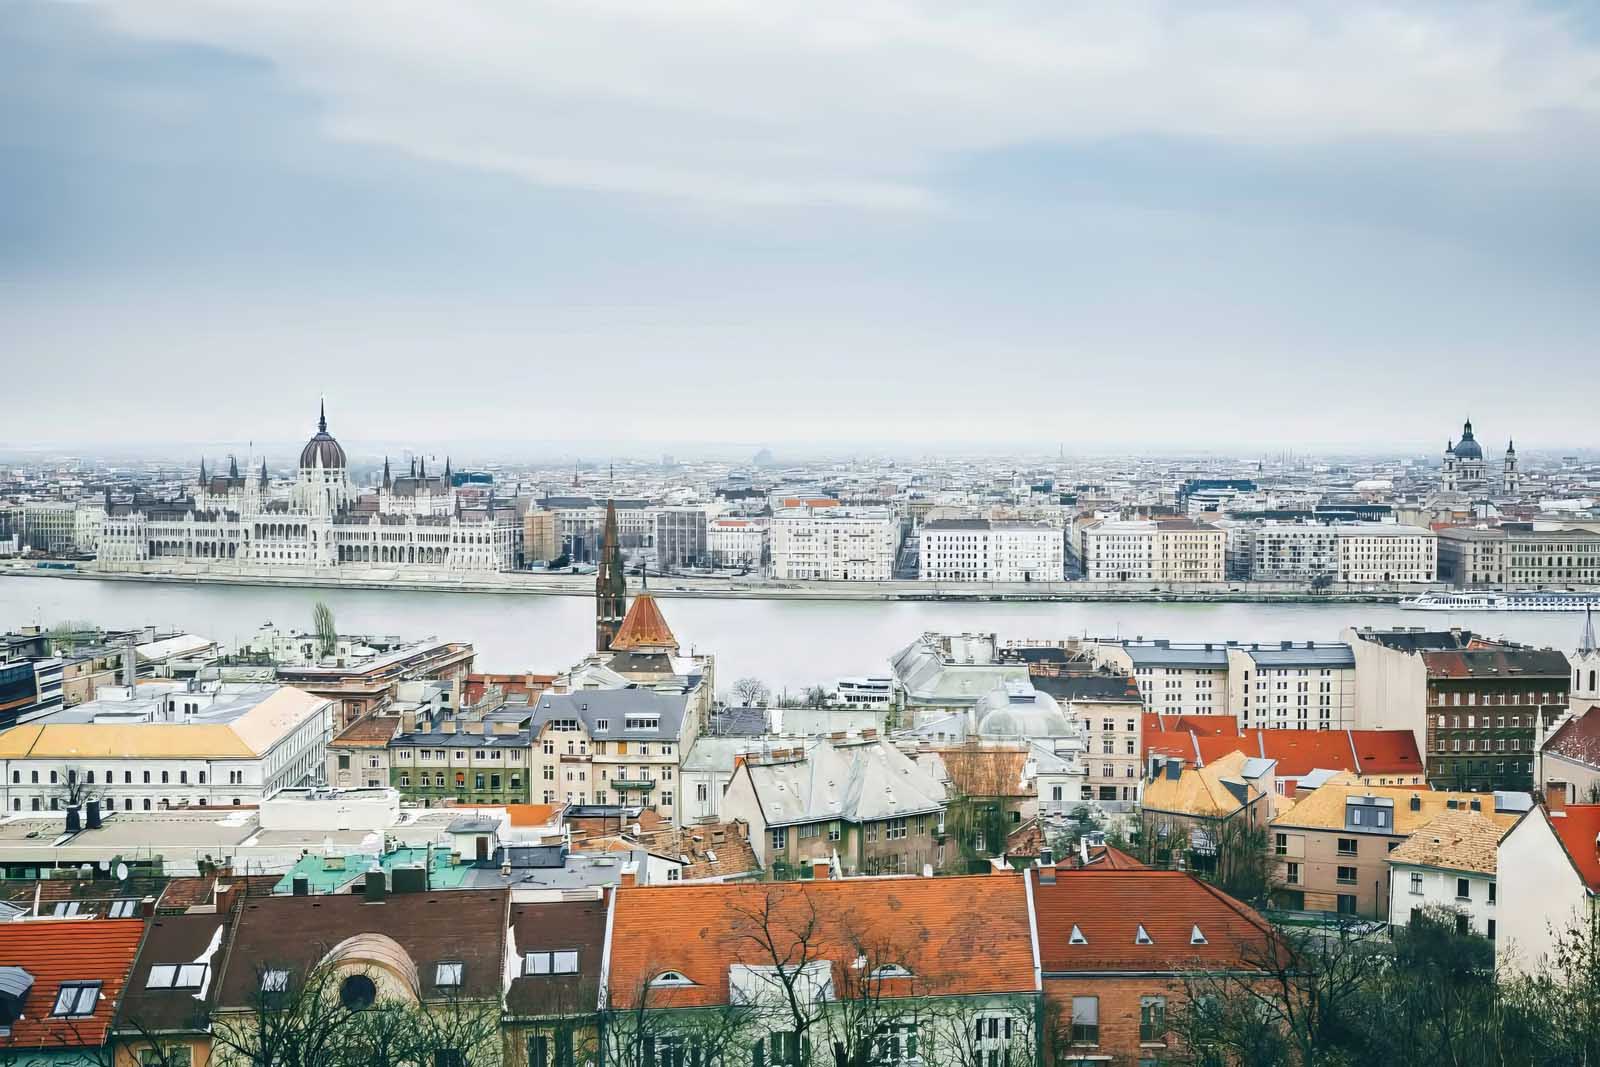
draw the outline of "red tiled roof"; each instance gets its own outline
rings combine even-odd
[[[400,729],[401,719],[397,716],[367,715],[357,720],[334,737],[328,744],[343,747],[385,748]]]
[[[1543,751],[1592,768],[1600,768],[1600,705],[1591,705],[1584,711],[1570,718],[1544,742]]]
[[[33,977],[33,984],[23,1003],[22,1017],[12,1024],[8,1048],[78,1048],[103,1046],[146,927],[141,919],[55,920],[0,923],[0,964],[25,968]],[[55,1018],[50,1015],[62,984],[71,981],[101,981],[100,997],[88,1017]]]
[[[1600,846],[1597,841],[1600,830],[1600,805],[1567,805],[1561,813],[1548,812],[1549,821],[1573,865],[1591,892],[1600,893]]]
[[[800,964],[802,931],[809,932],[809,959],[831,961],[836,991],[859,989],[859,976],[847,969],[862,954],[875,961],[900,963],[913,973],[903,989],[883,988],[883,995],[953,995],[1034,991],[1031,936],[1023,878],[1013,874],[931,878],[869,878],[781,883],[698,884],[617,890],[613,929],[610,992],[612,1007],[635,1006],[648,978],[670,969],[693,981],[693,986],[653,989],[649,1003],[663,1007],[707,1006],[728,1003],[730,965],[773,966],[774,954],[753,940],[762,931],[768,932],[791,967]]]
[[[647,592],[640,592],[635,598],[611,644],[612,649],[623,651],[666,647],[677,648],[677,642],[653,596]]]
[[[1405,730],[1297,730],[1256,728],[1242,730],[1233,735],[1189,733],[1188,737],[1169,731],[1156,735],[1154,744],[1147,738],[1148,750],[1178,754],[1193,764],[1197,756],[1203,766],[1237,751],[1249,756],[1277,760],[1277,777],[1301,778],[1314,770],[1346,771],[1361,775],[1422,774],[1423,765],[1413,732]]]
[[[1177,972],[1251,967],[1267,957],[1270,927],[1257,912],[1187,873],[1144,869],[1128,870],[1092,867],[1058,874],[1055,885],[1034,885],[1041,965],[1047,974],[1093,971],[1140,971]],[[1150,940],[1149,944],[1135,943],[1141,924]],[[1085,944],[1071,944],[1074,926],[1082,934]],[[1205,938],[1205,944],[1191,943],[1195,926]]]

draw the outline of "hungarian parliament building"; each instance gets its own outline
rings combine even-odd
[[[465,506],[453,486],[448,461],[443,474],[431,476],[414,462],[409,473],[393,478],[386,460],[380,486],[360,492],[350,482],[345,451],[329,432],[324,408],[316,432],[302,449],[294,483],[286,488],[271,486],[264,460],[259,471],[242,474],[234,461],[226,474],[207,474],[203,461],[191,496],[174,500],[137,499],[108,504],[98,543],[97,568],[106,571],[159,571],[178,565],[211,565],[219,571],[313,570],[343,566],[459,573],[499,572],[516,569],[523,527],[516,507],[481,503]]]

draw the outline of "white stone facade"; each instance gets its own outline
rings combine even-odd
[[[711,520],[707,530],[707,547],[714,566],[759,568],[766,560],[768,544],[768,528],[758,519],[725,517]]]
[[[1335,527],[1338,535],[1338,581],[1348,583],[1433,583],[1438,578],[1438,537],[1432,531],[1413,526],[1381,524],[1343,524]]]
[[[846,508],[821,508],[801,507],[781,509],[771,520],[772,573],[775,578],[787,580],[846,581],[884,581],[892,579],[900,532],[899,521],[889,509],[876,507]]]
[[[922,580],[964,582],[1010,582],[1057,581],[1063,579],[1065,546],[1063,530],[1042,524],[957,519],[925,521],[920,530],[919,576]]]
[[[1207,522],[1166,520],[1100,521],[1082,530],[1084,577],[1094,581],[1219,582],[1225,579],[1226,531]]]

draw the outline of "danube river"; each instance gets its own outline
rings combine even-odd
[[[848,675],[885,674],[888,657],[924,631],[993,632],[1005,638],[1056,639],[1080,635],[1165,637],[1178,641],[1336,641],[1345,626],[1458,626],[1569,652],[1578,642],[1584,619],[1574,613],[1420,612],[1383,604],[1133,603],[1004,603],[663,599],[660,606],[683,647],[716,654],[721,685],[750,674],[778,689],[796,689]],[[0,577],[0,632],[24,625],[83,621],[113,627],[149,625],[193,631],[233,647],[269,621],[283,627],[310,628],[312,605],[320,598],[333,608],[340,631],[465,640],[475,645],[480,670],[552,672],[567,667],[593,646],[593,603],[587,598],[567,596],[302,589],[24,577]]]

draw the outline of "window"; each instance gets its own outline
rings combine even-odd
[[[1423,874],[1414,872],[1410,876],[1410,892],[1414,895],[1421,895],[1423,892]]]
[[[1198,926],[1193,924],[1191,932],[1190,945],[1204,945],[1209,943]]]
[[[1337,841],[1337,851],[1340,856],[1353,856],[1357,855],[1358,849],[1358,843],[1357,839],[1349,838],[1339,838]]]
[[[93,1014],[98,1002],[101,986],[99,981],[92,982],[66,982],[61,985],[51,1012],[53,1017],[78,1018],[87,1017]]]
[[[782,851],[786,849],[787,845],[787,828],[783,827],[773,828],[770,832],[770,838],[771,848],[775,851]]]
[[[1097,1045],[1099,1035],[1098,1012],[1098,998],[1091,996],[1086,997],[1073,997],[1072,1004],[1071,1040],[1073,1044],[1090,1045]]]
[[[436,967],[435,985],[439,987],[459,987],[462,983],[464,964],[458,961],[440,962]]]
[[[835,821],[830,823],[828,827],[827,838],[830,842],[837,842],[841,840],[841,826],[839,822]]]
[[[260,988],[263,993],[279,993],[287,991],[289,974],[288,970],[274,969],[268,969],[261,972]]]
[[[180,1045],[169,1045],[163,1049],[147,1048],[140,1051],[139,1058],[139,1067],[192,1067],[192,1051],[189,1047]]]
[[[875,1042],[876,1050],[875,1063],[882,1065],[897,1065],[913,1063],[917,1060],[917,1024],[913,1022],[880,1023],[876,1029]]]
[[[340,985],[339,996],[340,1003],[349,1011],[360,1011],[371,1007],[376,999],[376,988],[372,979],[363,974],[356,974],[346,977]]]
[[[1297,885],[1301,884],[1301,864],[1296,862],[1291,862],[1286,864],[1286,883],[1290,885]]]
[[[1487,884],[1487,902],[1491,905],[1495,904],[1497,898],[1496,883],[1492,881]]]
[[[137,909],[137,901],[130,899],[119,899],[112,902],[108,914],[109,918],[127,918],[135,916]]]
[[[1148,1044],[1165,1043],[1166,1028],[1166,1002],[1163,996],[1145,996],[1140,998],[1140,1042]]]
[[[1336,869],[1336,879],[1339,884],[1356,884],[1358,878],[1357,869],[1352,866],[1338,866]]]
[[[1140,945],[1146,945],[1153,944],[1153,940],[1151,939],[1143,925],[1138,924],[1135,935],[1134,943]]]
[[[442,1048],[434,1050],[432,1058],[433,1067],[467,1067],[467,1060],[465,1054],[462,1050],[454,1048]]]
[[[146,989],[161,989],[172,988],[175,978],[177,968],[173,965],[153,965],[147,978]]]
[[[1458,878],[1457,882],[1456,895],[1458,900],[1470,900],[1471,895],[1470,890],[1470,880],[1467,878]]]
[[[907,827],[907,819],[902,817],[887,820],[885,827],[885,840],[891,840],[902,839],[906,837]]]
[[[662,987],[685,987],[694,985],[694,983],[681,973],[674,971],[664,971],[649,981],[649,986]]]
[[[559,950],[555,951],[538,951],[526,953],[524,957],[523,975],[574,974],[578,972],[578,952],[574,950]]]

